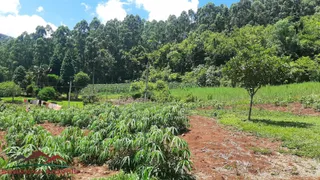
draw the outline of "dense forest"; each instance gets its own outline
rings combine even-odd
[[[199,8],[197,12],[191,10],[184,12],[178,17],[172,15],[165,21],[147,21],[138,16],[128,15],[123,21],[111,20],[103,24],[96,17],[90,22],[82,20],[71,30],[65,26],[61,26],[54,32],[50,26],[38,26],[33,34],[24,33],[16,38],[0,38],[0,82],[13,80],[23,88],[33,83],[39,87],[60,85],[65,86],[77,73],[82,72],[88,74],[91,80],[96,83],[120,83],[132,81],[144,77],[146,68],[150,66],[150,77],[152,82],[160,79],[168,81],[187,82],[194,82],[201,86],[231,85],[226,78],[222,77],[221,69],[230,59],[235,58],[247,50],[251,54],[264,52],[271,57],[276,57],[286,62],[287,69],[281,71],[270,78],[270,84],[277,84],[320,80],[319,64],[320,60],[320,13],[320,0],[241,0],[230,7],[223,5],[217,6],[211,3]]]

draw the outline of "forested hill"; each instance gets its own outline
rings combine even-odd
[[[96,83],[116,83],[135,80],[142,76],[148,61],[150,65],[153,78],[161,78],[171,81],[196,81],[202,85],[215,85],[214,77],[221,78],[220,67],[240,52],[254,47],[260,47],[261,51],[266,50],[271,54],[282,58],[286,58],[290,67],[289,80],[294,82],[314,80],[317,76],[318,58],[320,43],[320,33],[319,29],[320,17],[317,13],[320,4],[320,0],[241,0],[229,8],[223,5],[219,6],[210,3],[199,9],[196,13],[191,10],[187,12],[182,12],[179,17],[171,16],[165,21],[146,21],[138,16],[128,15],[123,21],[111,20],[103,24],[95,17],[91,22],[81,21],[71,30],[65,26],[60,26],[54,33],[50,26],[36,28],[36,32],[31,34],[23,33],[18,37],[0,45],[0,81],[11,80],[17,67],[21,66],[18,71],[26,71],[26,80],[37,82],[40,86],[47,82],[48,74],[54,74],[61,78],[61,83],[66,83],[76,73],[83,71],[88,74],[90,78],[94,77]]]
[[[10,39],[11,37],[8,36],[0,33],[0,42]]]

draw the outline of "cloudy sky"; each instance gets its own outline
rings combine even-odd
[[[49,24],[54,29],[61,25],[65,25],[72,29],[76,23],[84,19],[90,22],[93,17],[98,17],[103,22],[116,18],[122,21],[127,14],[137,14],[148,20],[166,20],[170,14],[179,15],[182,11],[192,9],[197,12],[197,8],[202,6],[209,2],[212,2],[217,5],[224,4],[228,6],[239,0],[0,0],[0,33],[16,37],[26,30],[29,33],[34,32],[36,26]]]

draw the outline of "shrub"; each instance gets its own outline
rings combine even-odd
[[[48,100],[56,99],[56,92],[54,88],[52,87],[46,87],[42,89],[41,89],[38,94],[38,97],[39,99],[47,101]]]
[[[39,93],[39,89],[35,84],[31,84],[27,86],[26,91],[27,95],[29,95],[34,96],[34,95]]]
[[[93,104],[99,102],[99,100],[97,96],[93,95],[83,95],[82,97],[84,105],[91,104]]]
[[[162,102],[169,101],[172,99],[169,92],[169,88],[167,83],[161,80],[159,80],[155,83],[148,82],[148,86],[147,99],[149,99],[153,101],[157,101]],[[138,82],[136,82],[132,83],[130,89],[132,98],[136,99],[139,98],[143,98],[145,95],[145,83],[142,81]]]
[[[193,95],[191,93],[187,95],[185,102],[187,103],[192,102],[196,102],[197,101],[197,97]]]
[[[21,94],[21,89],[18,85],[13,82],[2,82],[4,83],[0,83],[0,97],[7,97],[11,96],[12,98],[12,102],[14,101],[14,97]]]
[[[156,90],[159,91],[165,90],[168,89],[168,85],[163,81],[162,80],[158,80],[156,83]]]

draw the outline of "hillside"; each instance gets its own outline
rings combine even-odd
[[[0,41],[3,41],[11,38],[11,37],[0,33]]]

